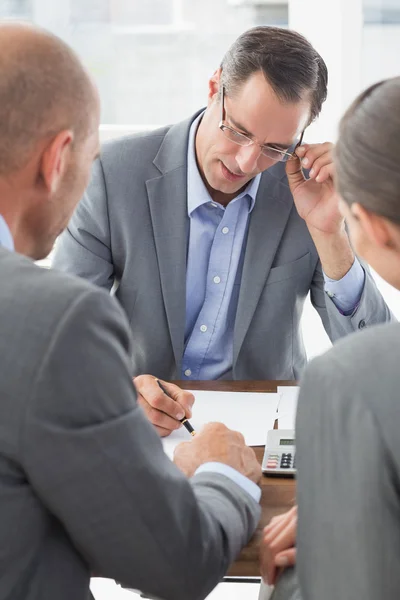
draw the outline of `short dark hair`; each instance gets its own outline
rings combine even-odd
[[[327,95],[327,83],[328,77],[326,64],[320,55],[304,37],[297,32],[287,29],[265,26],[258,26],[245,32],[234,42],[225,55],[221,64],[222,72],[221,81],[227,93],[234,94],[240,87],[253,73],[261,71],[277,96],[283,101],[295,103],[303,99],[305,94],[309,93],[311,97],[311,105],[310,124],[319,114]]]
[[[400,224],[400,171],[399,167],[400,155],[400,77],[394,77],[374,84],[359,95],[346,112],[340,123],[338,140],[335,151],[337,186],[341,197],[350,205],[355,201],[370,211],[388,219],[396,224]]]

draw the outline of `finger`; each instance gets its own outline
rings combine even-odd
[[[272,581],[274,580],[276,569],[274,562],[274,558],[271,554],[269,548],[265,544],[261,544],[260,551],[260,569],[263,580],[267,582],[270,585],[272,585]]]
[[[278,569],[275,564],[274,560],[274,556],[270,553],[268,557],[267,570],[267,581],[269,585],[273,585],[275,584],[278,572]]]
[[[185,412],[182,406],[162,391],[159,386],[157,380],[153,378],[154,379],[147,384],[146,388],[141,390],[141,394],[152,408],[165,413],[176,420],[182,420],[185,416]]]
[[[308,144],[302,144],[295,147],[294,154],[301,158],[304,156],[309,146]]]
[[[331,179],[333,183],[334,169],[334,165],[332,164],[328,164],[330,165],[323,166],[320,170],[318,174],[315,179],[318,183],[322,183]]]
[[[287,523],[283,529],[277,534],[273,540],[269,542],[269,546],[274,556],[281,552],[285,550],[291,549],[295,544],[296,540],[297,520],[293,519],[291,522]]]
[[[318,158],[324,154],[328,153],[332,154],[334,146],[333,144],[329,142],[318,144],[303,144],[296,149],[295,152],[301,159],[302,167],[309,169],[315,161]]]
[[[171,417],[164,412],[157,409],[151,406],[142,395],[138,395],[138,402],[145,412],[148,419],[152,424],[158,428],[162,428],[167,430],[170,432],[177,429],[181,427],[181,422]]]
[[[265,537],[268,543],[274,539],[287,525],[293,518],[294,513],[292,508],[291,510],[278,516],[271,520],[270,524],[265,528]]]
[[[274,585],[274,582],[276,578],[277,567],[275,565],[272,560],[268,560],[264,559],[260,566],[261,574],[264,581],[269,585]]]
[[[292,192],[293,193],[296,188],[303,183],[304,183],[305,179],[301,166],[299,158],[296,157],[287,161],[285,168],[288,180],[289,186]]]
[[[278,567],[284,567],[293,566],[296,564],[297,554],[297,550],[295,547],[288,550],[278,553],[275,557],[275,565]]]
[[[280,521],[283,519],[287,519],[294,516],[297,516],[297,505],[293,505],[289,510],[285,512],[275,516],[271,519],[269,523],[264,529],[268,529],[272,523]],[[293,501],[295,500],[294,498]]]
[[[276,524],[274,528],[267,533],[264,537],[264,542],[270,549],[274,554],[285,549],[290,548],[291,544],[284,546],[278,545],[277,540],[281,540],[281,536],[286,530],[288,523],[285,519]]]
[[[332,155],[329,153],[325,153],[325,154],[316,159],[312,164],[309,173],[310,178],[315,178],[319,173],[322,167],[332,164]]]
[[[146,401],[152,407],[162,411],[174,418],[179,420],[185,417],[185,410],[176,402],[166,394],[161,389],[156,378],[150,375],[141,375],[133,379],[137,391]],[[177,388],[177,386],[173,386],[173,388]]]
[[[171,397],[184,409],[185,415],[188,418],[192,417],[192,407],[195,401],[195,397],[192,393],[182,389],[178,386],[169,382],[162,381],[160,380],[163,386]]]
[[[264,527],[264,533],[266,533],[272,529],[276,523],[281,522],[286,519],[286,520],[291,516],[298,513],[297,512],[297,506],[293,506],[290,510],[286,512],[279,515],[274,516],[270,521],[267,526]]]

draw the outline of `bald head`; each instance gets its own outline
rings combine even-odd
[[[40,29],[26,25],[3,23],[0,27],[0,176],[16,171],[24,166],[32,154],[38,142],[65,129],[73,131],[75,145],[86,137],[96,122],[94,116],[96,112],[97,93],[80,61],[73,51],[57,37]]]

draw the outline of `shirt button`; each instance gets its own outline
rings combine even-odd
[[[213,202],[211,202],[211,206],[215,208],[219,207],[217,206],[219,205]]]
[[[206,332],[207,331],[207,327],[206,325],[202,325],[201,324],[200,329],[202,332]]]
[[[190,369],[186,369],[184,372],[185,376],[189,377],[191,374],[192,373]]]
[[[366,327],[366,323],[365,320],[361,320],[358,325],[358,328],[361,329],[365,328]]]
[[[213,281],[215,284],[219,284],[221,280],[219,276],[215,276],[213,279]]]
[[[225,234],[229,233],[229,228],[227,227],[223,227],[222,229],[222,233]]]

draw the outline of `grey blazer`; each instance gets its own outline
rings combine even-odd
[[[253,532],[259,519],[260,507],[244,490],[222,474],[202,473],[188,481],[165,455],[159,438],[137,403],[131,377],[130,353],[132,349],[126,318],[116,301],[103,291],[82,280],[39,268],[24,258],[0,248],[0,357],[0,600],[88,600],[90,573],[114,578],[128,586],[164,600],[200,600],[209,594]]]
[[[297,421],[297,449],[299,518],[298,523],[298,574],[302,596],[306,600],[378,600],[397,600],[400,596],[400,371],[400,324],[392,324],[371,329],[341,341],[325,355],[314,360],[306,370],[299,397]]]
[[[127,315],[135,342],[132,358],[135,373],[152,373],[167,379],[180,378],[182,357],[184,349],[186,263],[188,239],[187,188],[187,156],[188,132],[194,117],[173,126],[111,142],[103,147],[101,157],[94,166],[91,182],[66,231],[59,240],[53,265],[58,269],[76,274],[109,290],[115,285],[116,295]],[[317,253],[304,221],[298,216],[288,185],[283,164],[277,164],[262,175],[254,209],[251,214],[235,325],[232,362],[234,379],[297,379],[307,361],[300,331],[300,322],[305,298],[310,290],[312,300],[332,341],[362,327],[390,320],[391,315],[368,271],[363,295],[358,309],[353,316],[342,316],[324,290],[323,275]]]

